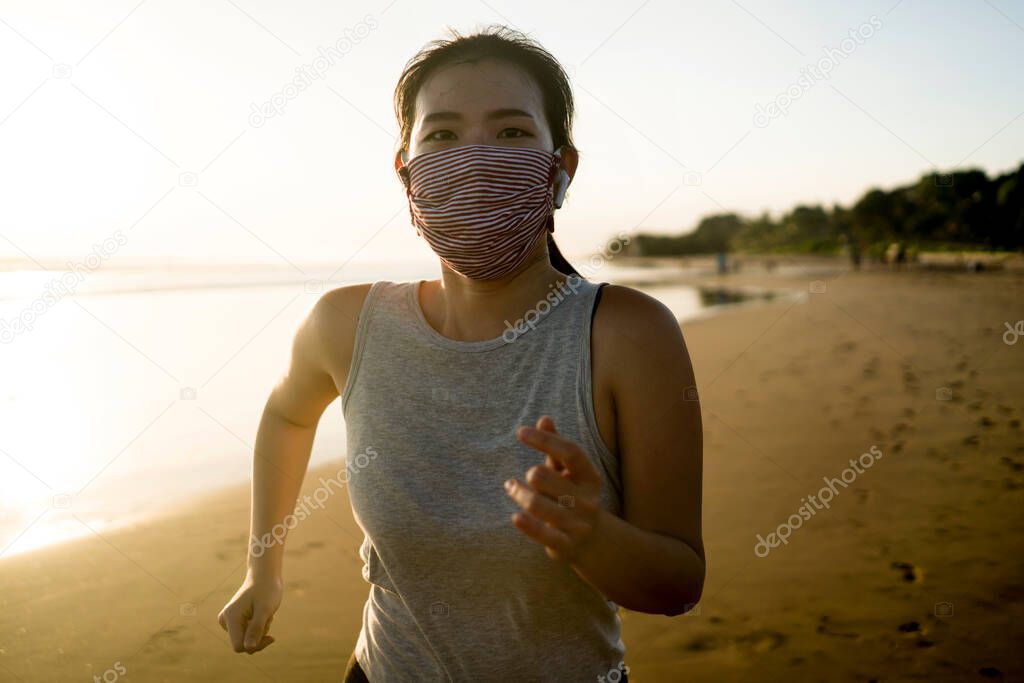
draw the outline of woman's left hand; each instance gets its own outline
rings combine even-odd
[[[512,478],[505,483],[506,493],[523,509],[513,514],[512,521],[520,531],[544,546],[549,558],[571,563],[581,557],[591,541],[596,537],[602,510],[599,503],[601,480],[598,472],[579,444],[558,434],[551,417],[546,415],[537,420],[537,428],[522,426],[517,429],[516,436],[519,441],[546,454],[545,464],[531,467],[525,474],[526,483]]]

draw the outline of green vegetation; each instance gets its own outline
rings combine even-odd
[[[632,255],[667,256],[739,251],[770,253],[801,253],[834,254],[847,248],[853,256],[880,256],[892,242],[902,243],[910,255],[920,251],[974,251],[1019,250],[1024,246],[1024,167],[1023,163],[1018,169],[991,179],[982,171],[974,169],[946,174],[929,174],[912,184],[891,190],[871,189],[850,207],[798,206],[775,221],[767,213],[755,218],[745,218],[732,213],[712,215],[702,219],[694,231],[677,236],[655,235],[642,233],[632,236],[627,252]]]

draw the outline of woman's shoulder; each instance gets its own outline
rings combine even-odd
[[[368,294],[376,282],[366,282],[340,286],[324,292],[316,304],[316,313],[324,323],[330,323],[334,326],[343,326],[357,323],[360,312]]]
[[[315,324],[320,340],[321,347],[329,357],[327,363],[338,386],[345,386],[355,344],[359,321],[371,289],[379,282],[388,281],[376,281],[344,285],[331,289],[323,293],[314,306],[311,316],[315,318]]]
[[[689,360],[679,321],[669,307],[655,297],[627,286],[607,284],[602,287],[601,296],[594,314],[591,336],[593,359],[602,374],[607,373],[607,379],[614,386],[637,385],[637,377],[652,377],[667,369],[688,365]]]
[[[601,296],[594,316],[593,335],[619,337],[623,335],[632,336],[642,332],[642,338],[679,329],[679,322],[670,308],[657,298],[631,287],[608,283],[601,288]]]

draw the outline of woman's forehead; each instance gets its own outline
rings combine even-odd
[[[436,110],[453,111],[468,116],[500,109],[523,109],[540,120],[542,112],[541,92],[534,81],[521,69],[509,63],[487,60],[474,63],[463,63],[440,68],[425,81],[416,98],[417,121]]]

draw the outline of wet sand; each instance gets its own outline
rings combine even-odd
[[[1004,323],[1024,319],[1024,275],[864,272],[812,280],[796,276],[747,274],[694,278],[694,283],[786,288],[807,293],[801,302],[788,297],[682,325],[697,371],[705,422],[705,534],[710,567],[703,600],[693,614],[672,618],[622,610],[631,681],[785,681],[1022,680],[1024,673],[1019,647],[1024,635],[1024,579],[1019,558],[1024,554],[1024,438],[1021,431],[1024,341],[1006,344]],[[290,532],[285,568],[286,594],[271,630],[277,642],[254,656],[233,653],[215,617],[242,579],[250,492],[245,484],[196,500],[163,517],[123,530],[0,561],[0,681],[116,680],[143,681],[337,681],[357,637],[365,591],[357,551],[361,537],[342,491]],[[834,483],[829,507],[791,518],[830,479],[841,480],[852,458],[863,464],[847,484]],[[341,460],[308,473],[303,493],[310,493],[342,466]],[[788,539],[758,556],[755,545],[788,524]]]

